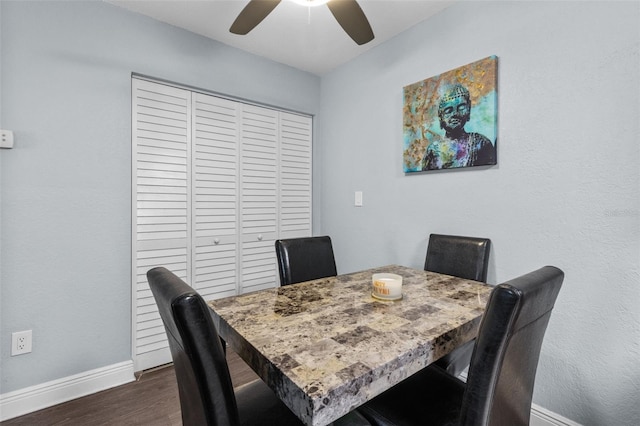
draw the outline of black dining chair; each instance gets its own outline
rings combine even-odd
[[[188,426],[247,426],[266,425],[283,426],[294,425],[299,426],[304,425],[277,397],[269,387],[261,380],[257,379],[234,390],[232,384],[225,354],[208,306],[199,294],[178,277],[164,267],[158,267],[147,271],[147,278],[165,328],[174,365],[178,386],[183,425]],[[365,426],[369,423],[355,411],[333,423],[337,426]]]
[[[275,245],[277,259],[281,285],[287,285],[327,277],[336,276],[337,272],[333,249],[331,240],[329,236],[318,236],[316,237],[307,237],[276,240]]]
[[[425,262],[424,270],[445,274],[482,282],[486,282],[491,243],[490,239],[482,238],[436,234],[430,234]]]
[[[529,424],[534,383],[542,342],[554,304],[565,276],[559,268],[547,266],[497,286],[493,289],[481,322],[470,365],[466,384],[437,366],[429,366],[363,405],[358,410],[374,425],[410,425],[516,426]]]
[[[486,282],[491,243],[490,239],[472,237],[436,234],[431,234],[429,238],[424,270],[450,275],[482,282]],[[454,376],[459,376],[469,365],[475,341],[471,340],[438,360],[436,364]]]

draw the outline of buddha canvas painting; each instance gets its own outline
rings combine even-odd
[[[497,164],[497,56],[492,56],[407,86],[403,88],[404,101],[403,108],[403,168],[405,173],[424,171],[493,165]]]

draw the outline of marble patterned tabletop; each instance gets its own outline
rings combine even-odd
[[[303,422],[310,426],[326,425],[401,381],[475,336],[492,287],[482,283],[394,265],[210,301],[214,322],[221,336],[256,372]],[[381,301],[371,296],[372,274],[379,272],[395,273],[403,277],[403,299],[396,301]]]

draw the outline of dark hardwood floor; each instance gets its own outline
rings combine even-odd
[[[3,426],[42,426],[85,425],[97,426],[110,425],[139,425],[178,426],[182,424],[177,385],[172,365],[168,365],[144,372],[134,382],[74,400],[6,421],[0,423]],[[249,382],[259,377],[231,350],[227,350],[227,358],[234,388]]]

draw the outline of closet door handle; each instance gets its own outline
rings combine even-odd
[[[258,235],[257,239],[260,241],[262,241],[263,237],[261,234],[259,235]]]
[[[215,245],[219,244],[220,241],[219,238],[215,238],[213,242],[215,243],[213,244],[217,244]]]

